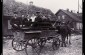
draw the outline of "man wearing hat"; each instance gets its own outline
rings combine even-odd
[[[36,11],[36,16],[34,21],[35,23],[34,22],[33,26],[39,28],[37,27],[41,25],[42,26],[41,21],[42,23],[42,20],[41,13],[38,11],[37,13]]]
[[[13,29],[15,30],[19,30],[20,28],[21,21],[17,16],[17,12],[14,12],[14,15],[12,19],[10,20],[10,24],[11,24]]]
[[[42,13],[38,12],[40,11],[36,12],[36,16],[38,17],[35,18],[35,22],[42,22],[42,19],[40,14]]]
[[[22,27],[24,27],[26,22],[27,22],[27,17],[26,19],[24,15],[21,16],[22,21],[21,24],[22,22]]]
[[[23,36],[21,31],[20,33],[20,31],[21,19],[22,18],[17,17],[17,12],[14,12],[14,15],[10,21],[11,26],[12,24],[12,29],[14,37],[16,40],[20,40],[24,38],[21,37]]]
[[[27,16],[25,20],[24,21],[26,26],[28,27],[32,26],[31,25],[32,20],[29,14],[27,14]]]

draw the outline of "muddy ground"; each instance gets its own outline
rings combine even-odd
[[[54,51],[52,48],[51,44],[50,43],[46,43],[46,45],[42,50],[40,54],[41,55],[82,55],[83,54],[82,51],[82,35],[75,35],[71,36],[72,38],[72,44],[67,46],[68,47],[61,47],[57,50]],[[14,50],[11,45],[12,40],[10,39],[8,40],[4,40],[5,42],[3,44],[3,55],[26,55],[26,52],[27,50],[27,54],[30,55],[38,55],[34,52],[33,52],[31,47],[29,46],[26,51],[24,49],[23,51],[19,51],[19,52]]]

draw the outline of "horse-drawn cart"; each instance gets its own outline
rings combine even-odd
[[[30,28],[21,28],[21,30],[19,30],[17,35],[19,36],[15,38],[12,40],[12,45],[13,49],[17,51],[21,51],[27,48],[28,45],[32,47],[32,48],[36,48],[38,46],[41,48],[44,46],[47,41],[51,40],[53,49],[58,49],[60,46],[60,34],[57,33],[58,30],[54,29],[47,29],[49,28],[45,29],[36,29],[36,30],[33,28],[34,29]],[[36,26],[36,28],[37,28],[37,27]],[[19,37],[19,38],[18,39],[18,37]]]

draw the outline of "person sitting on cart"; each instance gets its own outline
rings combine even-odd
[[[22,22],[21,24],[22,20],[21,17],[17,17],[17,12],[14,12],[14,16],[10,21],[11,26],[12,24],[12,29],[14,37],[14,39],[18,40],[19,41],[23,39],[23,35],[21,31],[21,26]]]
[[[36,27],[41,26],[43,25],[41,25],[42,19],[41,14],[38,10],[38,12],[36,12],[36,17],[34,22],[36,22],[32,25],[34,26],[38,26]]]
[[[32,19],[31,18],[28,14],[27,16],[27,20],[25,20],[26,24],[26,26],[31,26]],[[27,21],[27,22],[26,23],[26,21]]]
[[[40,14],[39,10],[37,13],[36,11],[36,15],[37,17],[35,18],[35,22],[42,22],[41,12]]]
[[[53,28],[52,25],[51,21],[50,18],[51,20],[51,15],[48,15],[47,18],[48,24],[49,22],[48,26],[51,28]]]
[[[46,28],[50,28],[51,30],[52,26],[52,25],[50,21],[50,17],[48,16],[43,16],[43,20],[41,21],[45,22],[43,24]]]
[[[21,17],[22,23],[21,21],[22,27],[24,27],[24,22],[25,16],[23,14]]]
[[[28,14],[26,18],[24,17],[22,17],[22,19],[23,27],[29,27],[31,25],[32,19],[31,20]]]
[[[21,23],[21,19],[17,17],[17,12],[14,12],[14,16],[10,21],[11,26],[12,24],[12,29],[17,30],[21,29],[20,28]]]

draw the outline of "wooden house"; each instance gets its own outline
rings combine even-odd
[[[12,36],[13,34],[11,29],[10,20],[12,17],[13,16],[3,16],[2,19],[2,30],[3,36],[6,36],[4,37],[8,36]]]
[[[57,10],[59,11],[55,14],[57,18],[57,20],[60,20],[62,22],[66,22],[70,21],[71,23],[70,24],[71,28],[73,28],[75,30],[82,30],[82,16],[80,16],[82,15],[78,16],[78,13],[74,13],[73,11],[69,11],[69,9],[65,10],[61,9],[59,10]],[[80,19],[80,17],[81,17],[81,18]]]

